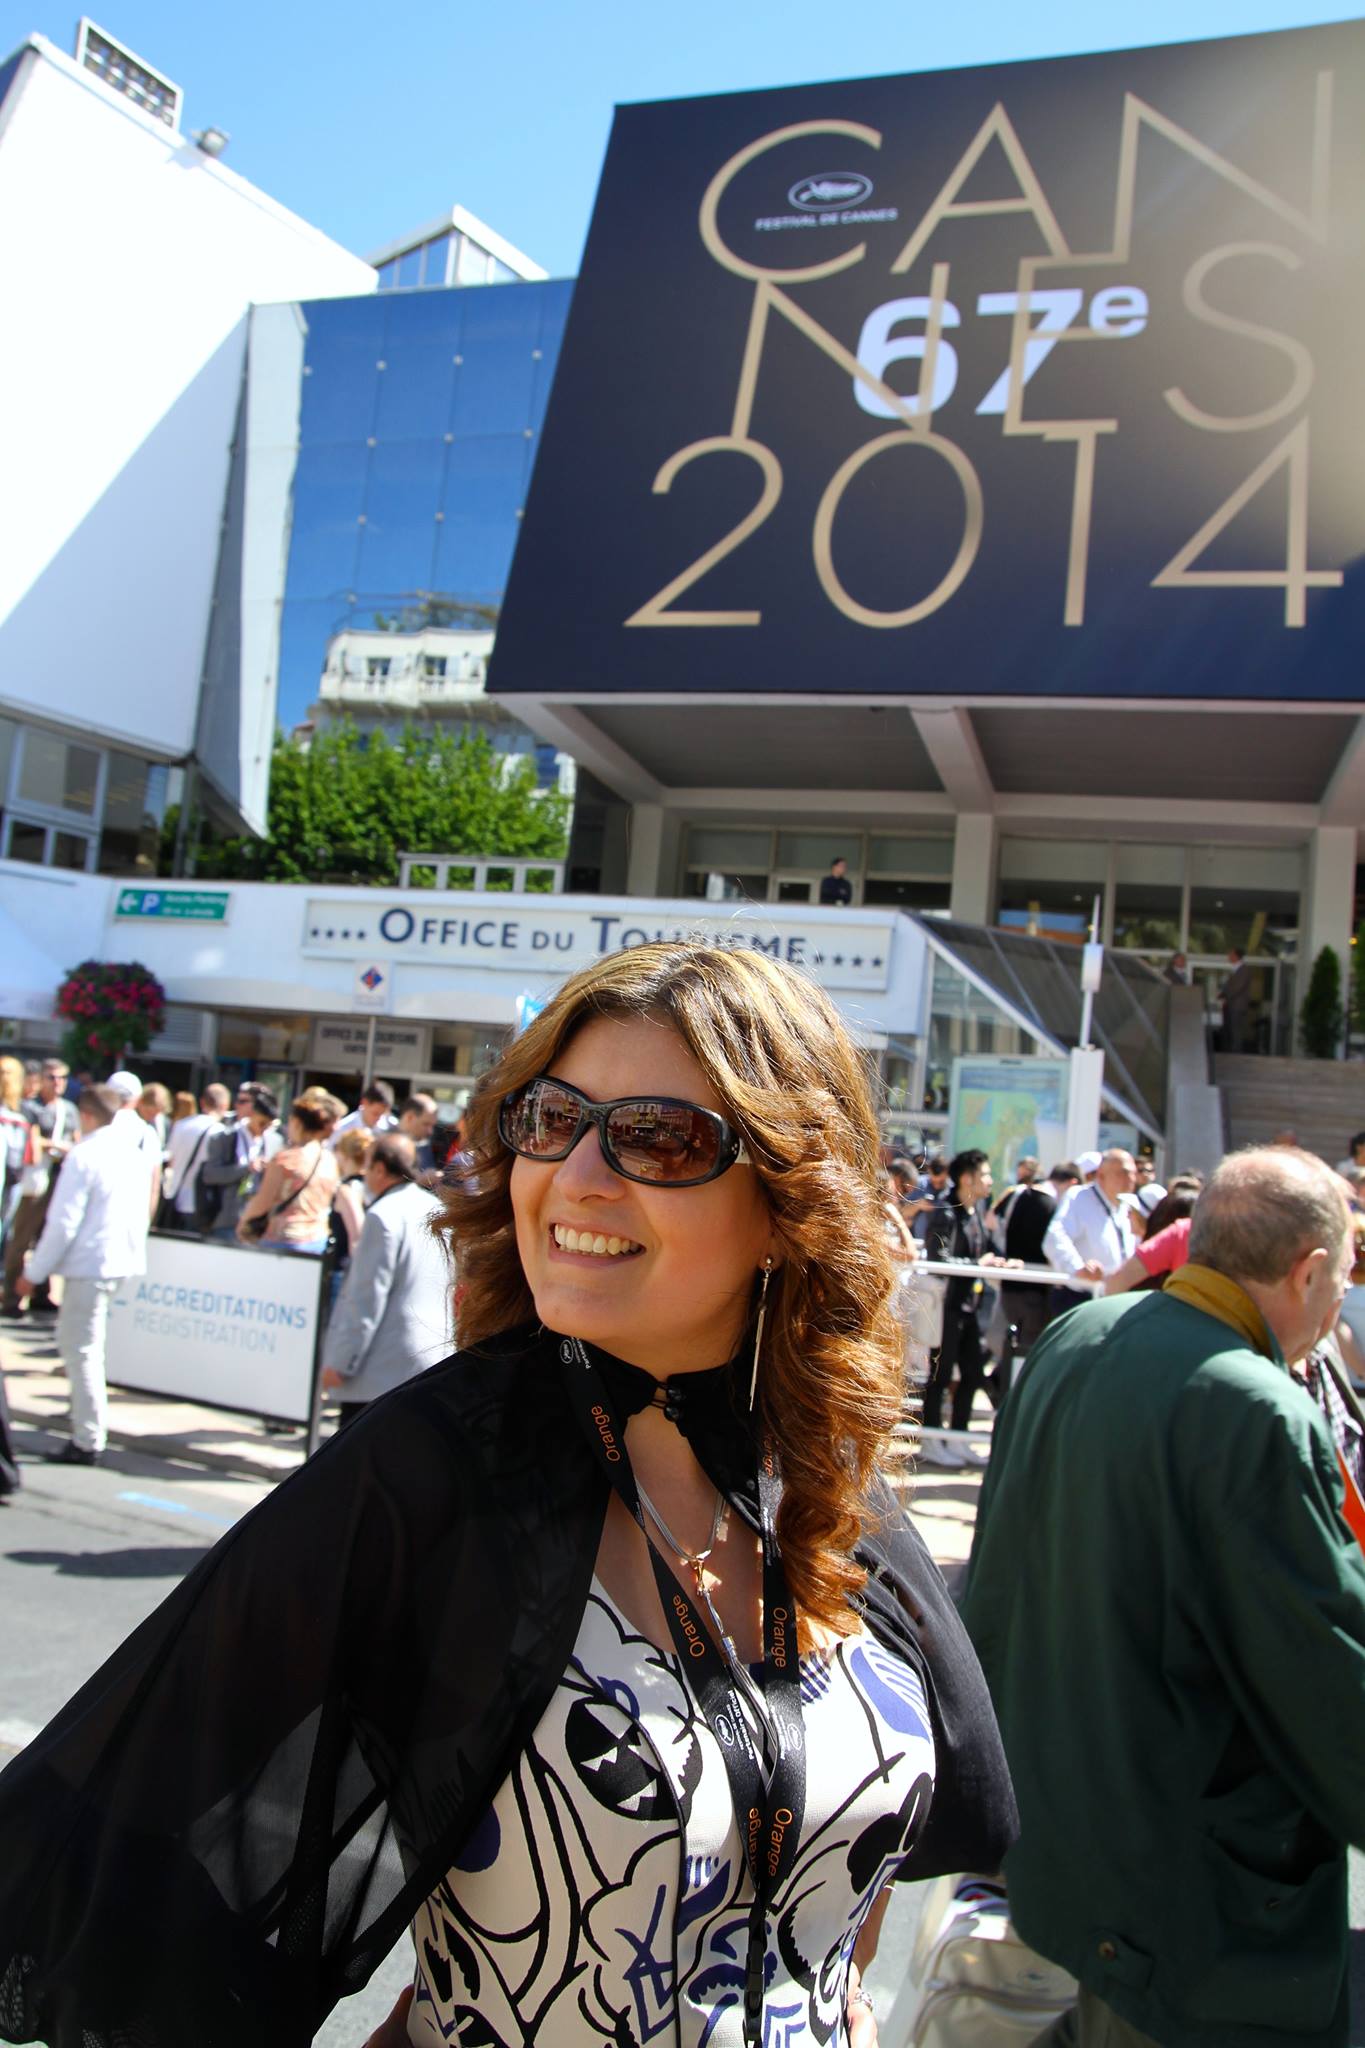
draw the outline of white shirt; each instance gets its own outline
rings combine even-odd
[[[210,1135],[222,1127],[222,1117],[216,1114],[202,1113],[182,1118],[171,1126],[167,1143],[168,1161],[165,1192],[178,1212],[191,1215],[195,1207],[195,1190]]]
[[[339,1119],[326,1143],[329,1149],[334,1149],[339,1138],[347,1131],[360,1128],[372,1129],[376,1137],[397,1128],[398,1122],[397,1116],[387,1111],[375,1126],[371,1126],[366,1123],[361,1107]]]
[[[145,1272],[150,1192],[146,1152],[121,1114],[109,1125],[86,1134],[65,1159],[53,1193],[41,1238],[26,1267],[35,1285],[58,1273],[72,1279],[120,1279]]]
[[[1057,1208],[1044,1237],[1044,1252],[1050,1264],[1062,1272],[1076,1273],[1082,1265],[1093,1262],[1108,1276],[1134,1254],[1135,1240],[1127,1211],[1111,1203],[1096,1183],[1082,1188]]]

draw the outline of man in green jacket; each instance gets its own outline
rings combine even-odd
[[[1160,1293],[1102,1300],[1077,1308],[1046,1331],[1000,1417],[978,1517],[963,1612],[992,1691],[1020,1807],[1021,1833],[1004,1866],[1021,1937],[1081,1980],[1080,2004],[1043,2039],[1093,2048],[1148,2043],[1181,2048],[1344,2048],[1348,2032],[1346,1843],[1365,1844],[1365,1560],[1344,1523],[1337,1455],[1326,1422],[1289,1370],[1335,1322],[1353,1246],[1341,1187],[1322,1162],[1289,1147],[1236,1153],[1214,1174],[1195,1211],[1188,1264]]]

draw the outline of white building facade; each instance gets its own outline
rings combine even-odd
[[[2,853],[79,868],[100,863],[102,832],[124,832],[166,803],[165,770],[194,764],[224,816],[258,830],[264,823],[276,671],[272,624],[284,563],[222,546],[234,446],[281,431],[245,394],[252,304],[374,291],[373,269],[254,187],[178,127],[179,100],[149,107],[135,68],[81,63],[34,35],[0,69],[0,243],[6,276],[23,282],[0,329],[0,535],[0,746],[8,756]],[[211,647],[210,615],[228,603],[241,616],[231,649]],[[298,352],[297,322],[275,321],[270,344]],[[257,475],[257,505],[268,509],[273,483]]]

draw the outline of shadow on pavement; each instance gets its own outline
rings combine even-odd
[[[208,1553],[210,1546],[162,1546],[95,1552],[30,1551],[14,1550],[3,1553],[7,1560],[19,1564],[51,1567],[61,1576],[117,1579],[181,1577],[194,1568]]]

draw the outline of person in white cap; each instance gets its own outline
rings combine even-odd
[[[146,1157],[149,1177],[148,1196],[148,1216],[154,1221],[162,1192],[163,1155],[160,1141],[155,1128],[138,1115],[136,1105],[143,1094],[143,1085],[139,1077],[129,1070],[116,1070],[104,1085],[121,1103],[114,1120],[114,1128],[124,1139],[137,1145]]]

